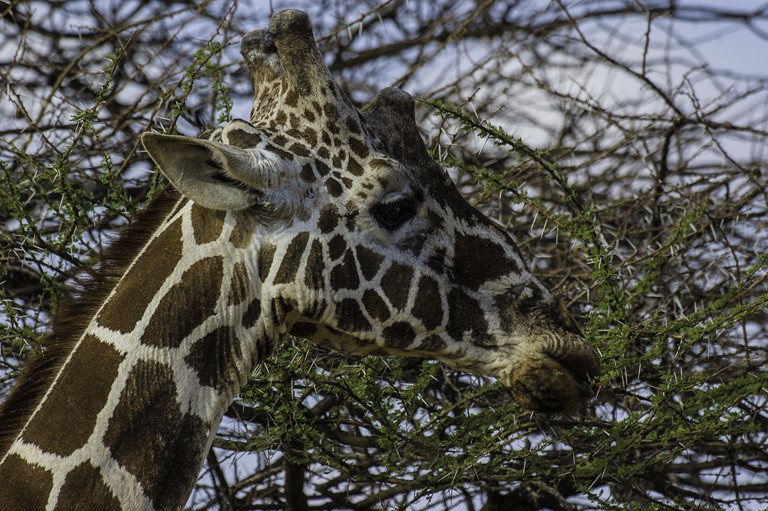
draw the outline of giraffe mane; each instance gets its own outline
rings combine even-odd
[[[116,241],[109,246],[97,265],[84,271],[83,284],[77,289],[69,290],[71,295],[55,312],[51,321],[51,331],[41,337],[38,343],[43,350],[24,364],[17,383],[4,401],[0,405],[0,460],[4,456],[24,425],[36,408],[77,341],[100,305],[104,302],[128,267],[138,251],[151,237],[181,196],[170,184],[164,189],[124,228]]]

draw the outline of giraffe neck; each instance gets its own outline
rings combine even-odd
[[[165,212],[164,219],[137,253],[101,304],[96,304],[80,331],[68,338],[57,365],[37,399],[28,399],[23,419],[0,463],[0,478],[26,500],[1,504],[3,509],[69,509],[92,499],[88,509],[177,509],[185,503],[225,411],[256,363],[264,359],[281,334],[275,332],[274,323],[261,310],[258,258],[254,258],[253,229],[234,213],[209,211],[178,197]],[[25,403],[8,398],[12,406],[23,408]],[[30,504],[28,495],[36,495],[40,501]]]

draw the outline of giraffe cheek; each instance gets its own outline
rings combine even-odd
[[[453,264],[457,278],[461,280],[461,284],[476,290],[484,283],[512,273],[520,274],[521,270],[516,260],[507,256],[504,246],[490,239],[472,235],[463,235],[457,231],[454,252]]]
[[[496,343],[488,333],[488,324],[485,318],[487,313],[481,308],[479,302],[459,289],[454,289],[448,294],[449,316],[447,327],[447,331],[450,336],[458,342],[463,342],[465,335],[469,335],[473,344],[482,347],[495,347]]]
[[[397,263],[393,263],[382,277],[381,282],[381,288],[392,306],[399,310],[403,310],[406,305],[413,275],[413,270],[411,267]]]
[[[333,268],[330,273],[330,285],[332,290],[351,289],[357,289],[360,285],[360,279],[355,258],[351,250],[347,249],[340,263]]]

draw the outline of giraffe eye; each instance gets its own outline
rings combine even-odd
[[[387,230],[393,230],[400,226],[415,215],[415,208],[412,202],[406,199],[403,199],[389,203],[382,204],[373,209],[373,214],[378,223]]]

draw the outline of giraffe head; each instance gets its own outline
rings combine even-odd
[[[290,10],[276,13],[267,28],[246,34],[241,49],[256,93],[250,122],[236,120],[197,139],[148,133],[141,138],[151,157],[178,190],[201,207],[230,212],[225,218],[245,224],[252,230],[252,277],[260,287],[264,334],[272,347],[290,332],[347,353],[426,356],[436,358],[457,369],[498,378],[521,405],[536,410],[568,410],[592,394],[582,384],[600,372],[598,358],[561,301],[530,272],[510,236],[465,201],[445,172],[430,157],[415,125],[412,97],[394,88],[382,91],[363,115],[354,108],[335,83],[315,43],[309,20],[303,12]]]

